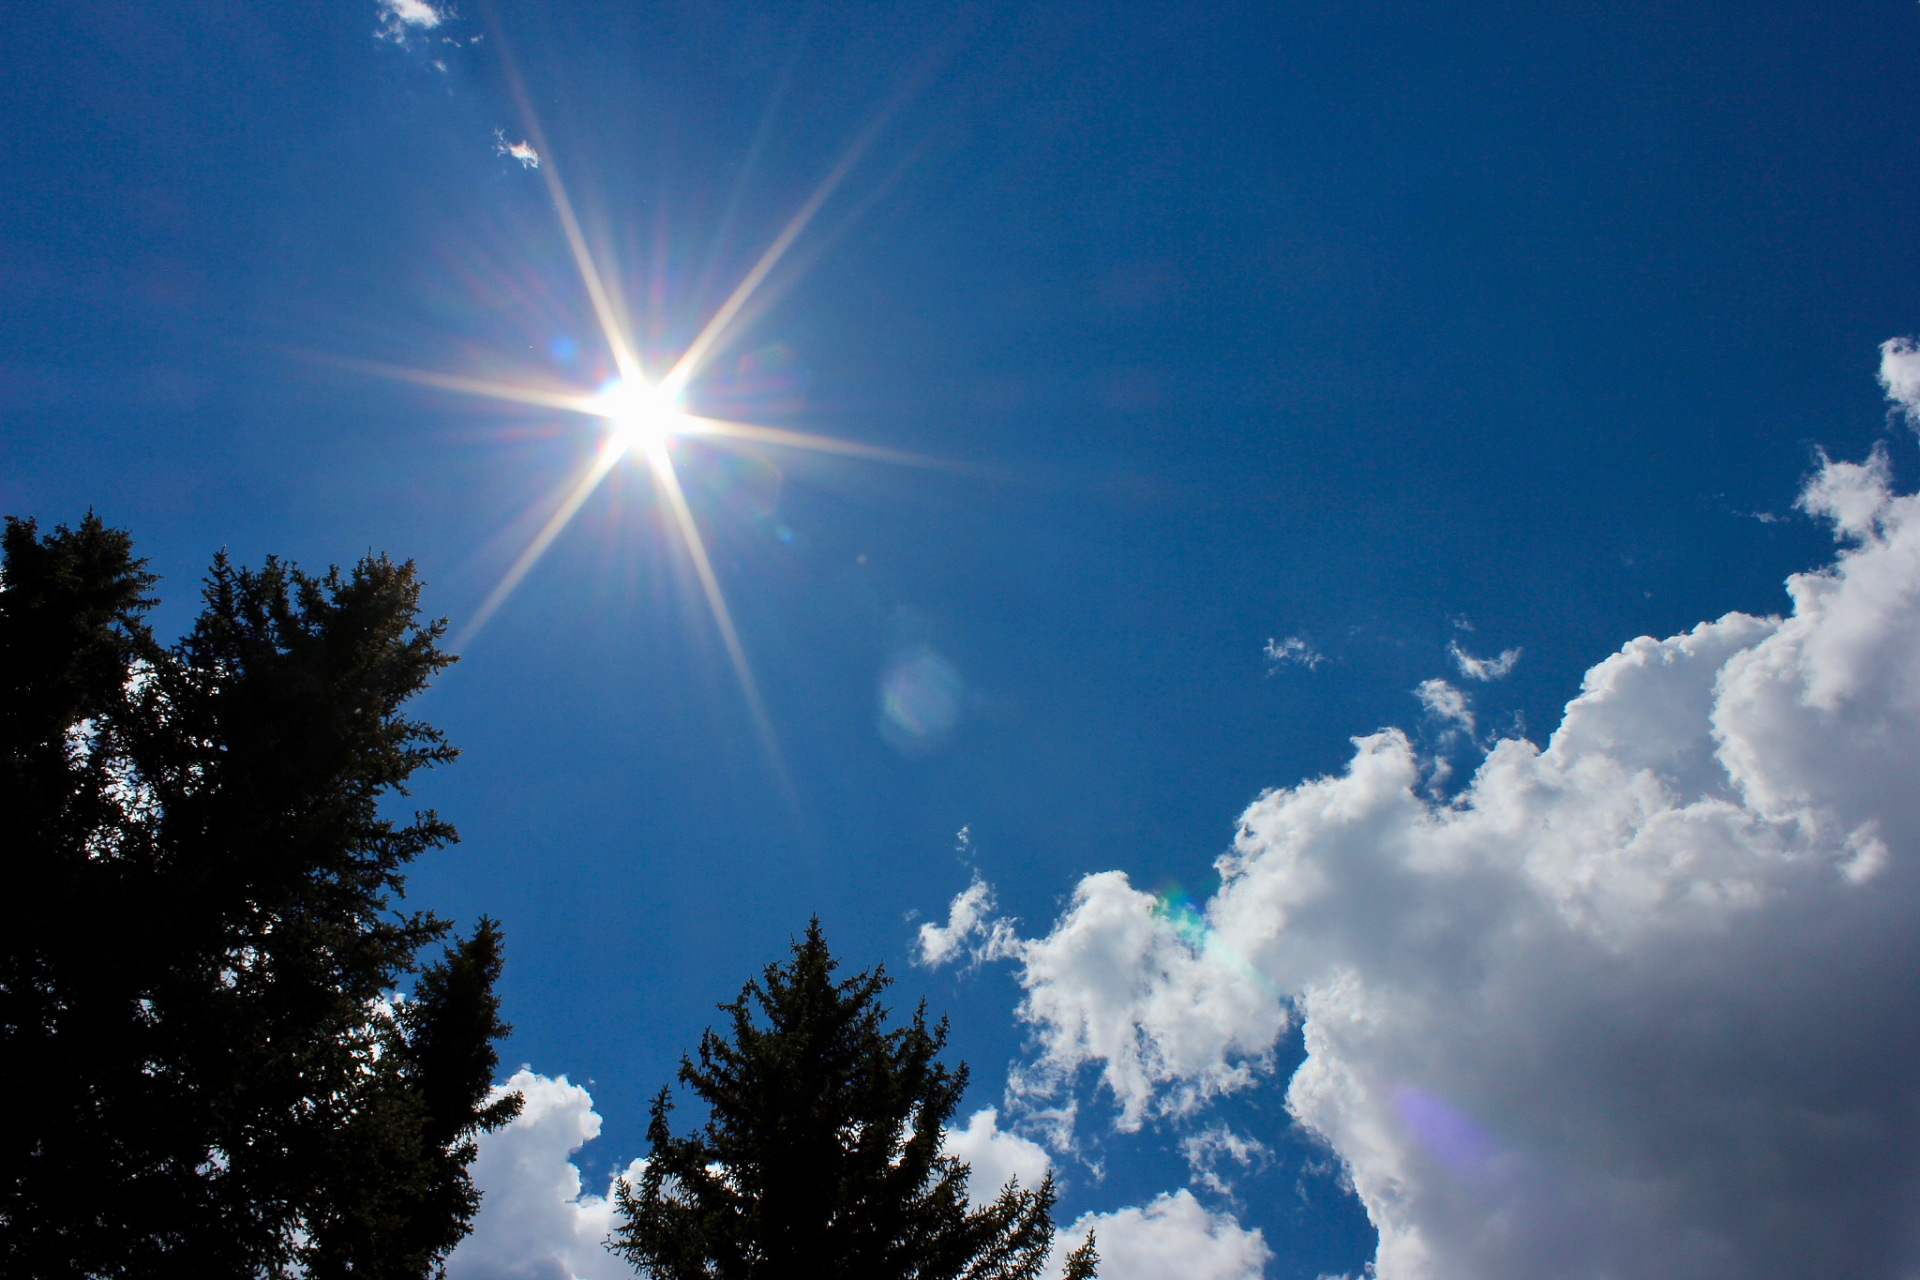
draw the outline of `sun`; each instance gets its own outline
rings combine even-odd
[[[608,433],[604,447],[618,456],[637,450],[648,459],[664,448],[673,437],[687,430],[693,424],[681,410],[676,397],[661,387],[637,380],[616,379],[607,383],[594,399],[592,412],[606,420]]]
[[[648,377],[631,331],[617,281],[602,270],[589,244],[511,61],[506,68],[527,118],[529,135],[544,161],[539,167],[616,375],[593,392],[544,380],[500,380],[351,359],[334,361],[376,375],[597,420],[602,443],[578,474],[557,493],[552,511],[453,639],[455,649],[464,648],[519,584],[601,484],[629,456],[645,464],[677,540],[687,556],[760,736],[784,788],[791,790],[773,728],[715,569],[679,476],[677,466],[700,460],[672,446],[691,437],[717,449],[768,446],[944,469],[950,464],[902,451],[781,428],[709,417],[683,400],[690,386],[751,318],[748,303],[877,135],[884,113],[865,129],[664,373]]]

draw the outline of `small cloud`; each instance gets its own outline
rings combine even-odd
[[[1182,1139],[1180,1148],[1189,1165],[1193,1181],[1217,1194],[1230,1196],[1233,1184],[1219,1172],[1224,1161],[1245,1170],[1266,1159],[1271,1152],[1262,1142],[1235,1133],[1224,1125],[1215,1125]]]
[[[1423,681],[1413,692],[1429,716],[1445,724],[1456,727],[1471,736],[1474,731],[1475,722],[1465,694],[1444,679],[1434,678]]]
[[[1887,397],[1901,406],[1912,423],[1920,418],[1920,342],[1911,337],[1889,339],[1881,345],[1881,361],[1878,377]]]
[[[1520,659],[1522,651],[1519,647],[1508,648],[1495,657],[1485,658],[1476,657],[1463,650],[1457,642],[1449,643],[1449,652],[1463,677],[1483,682],[1501,679],[1508,675]]]
[[[404,44],[408,37],[419,32],[437,28],[451,16],[451,9],[436,8],[429,0],[377,0],[380,22],[379,37]]]
[[[996,903],[992,887],[975,870],[967,888],[951,900],[947,925],[943,926],[929,921],[919,927],[913,951],[914,963],[929,968],[937,968],[963,955],[976,965],[986,960],[1005,958],[1013,953],[1006,950],[1016,940],[1011,922],[993,915]],[[970,849],[963,828],[961,852],[964,856]]]
[[[495,155],[512,158],[519,161],[523,168],[538,168],[540,164],[540,157],[536,149],[526,140],[513,143],[508,142],[503,130],[495,129]]]
[[[1316,668],[1326,660],[1324,655],[1309,642],[1298,636],[1290,636],[1281,641],[1270,637],[1263,650],[1269,665],[1269,674],[1288,664],[1304,666],[1310,670]]]

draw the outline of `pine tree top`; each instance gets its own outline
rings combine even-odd
[[[938,1061],[949,1030],[945,1018],[930,1026],[923,1001],[903,1025],[892,1025],[881,997],[891,982],[882,965],[841,979],[816,917],[785,964],[773,964],[721,1007],[725,1032],[709,1029],[677,1077],[706,1107],[707,1119],[695,1133],[680,1138],[671,1131],[672,1092],[664,1087],[653,1105],[649,1163],[638,1187],[622,1184],[614,1249],[657,1280],[770,1280],[774,1276],[827,1275],[858,1280],[1031,1280],[1045,1263],[1053,1237],[1051,1176],[1031,1190],[1010,1182],[993,1202],[977,1210],[968,1206],[968,1166],[942,1151],[943,1134],[966,1088],[967,1070]],[[1076,1275],[1092,1275],[1090,1247]]]

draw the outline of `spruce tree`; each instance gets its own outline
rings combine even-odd
[[[404,716],[404,705],[453,659],[437,647],[443,624],[421,625],[413,566],[370,555],[349,572],[312,576],[272,559],[255,572],[215,559],[198,620],[178,644],[159,645],[145,621],[154,582],[125,534],[92,517],[42,537],[33,522],[8,520],[0,578],[0,816],[8,891],[0,896],[0,1081],[10,1108],[0,1147],[0,1274],[42,1277],[428,1276],[466,1231],[479,1198],[467,1174],[475,1134],[509,1120],[519,1100],[489,1100],[499,1022],[500,930],[486,919],[423,968],[420,950],[450,937],[445,921],[397,910],[408,862],[457,837],[432,811],[390,815],[410,776],[456,755],[435,728]]]
[[[610,1246],[654,1280],[771,1280],[819,1276],[847,1280],[1034,1280],[1047,1260],[1054,1234],[1052,1177],[1030,1190],[1009,1181],[993,1202],[976,1210],[968,1206],[968,1165],[942,1152],[942,1134],[966,1088],[966,1067],[950,1070],[937,1059],[947,1037],[946,1020],[929,1027],[923,1002],[905,1026],[890,1027],[880,996],[891,981],[879,967],[840,981],[816,918],[786,965],[772,964],[721,1010],[728,1016],[728,1035],[708,1029],[698,1046],[698,1062],[684,1058],[677,1076],[708,1108],[705,1125],[686,1138],[671,1132],[672,1092],[664,1087],[654,1102],[649,1132],[651,1153],[638,1187],[623,1180],[616,1195],[620,1220]],[[1096,1260],[1091,1235],[1068,1262],[1071,1280],[1092,1278]]]

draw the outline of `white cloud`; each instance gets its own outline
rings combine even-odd
[[[1270,674],[1282,665],[1289,664],[1304,666],[1311,670],[1316,668],[1325,661],[1325,656],[1309,642],[1298,636],[1290,636],[1281,641],[1270,637],[1264,647],[1263,652],[1269,664]]]
[[[1110,1213],[1086,1214],[1056,1237],[1052,1275],[1062,1272],[1065,1251],[1080,1245],[1089,1229],[1095,1231],[1101,1280],[1256,1280],[1272,1256],[1259,1229],[1243,1229],[1231,1213],[1211,1213],[1185,1189],[1159,1196],[1145,1206],[1124,1208]]]
[[[1504,650],[1495,657],[1487,658],[1476,657],[1466,652],[1456,641],[1449,644],[1449,653],[1463,677],[1484,682],[1501,679],[1510,673],[1521,657],[1523,651],[1517,647]]]
[[[984,959],[1002,958],[1014,937],[1011,922],[991,916],[996,904],[991,886],[975,871],[967,888],[951,901],[947,925],[941,926],[930,921],[920,926],[913,951],[914,963],[936,969],[965,953],[975,965]]]
[[[1444,679],[1432,678],[1422,682],[1413,692],[1429,716],[1449,727],[1449,732],[1457,730],[1471,736],[1475,727],[1475,720],[1464,693]]]
[[[969,1198],[976,1207],[992,1202],[1010,1179],[1017,1179],[1021,1187],[1030,1190],[1038,1188],[1051,1168],[1051,1159],[1045,1149],[1035,1142],[998,1128],[997,1108],[985,1108],[974,1113],[964,1129],[946,1131],[943,1142],[944,1151],[970,1165]]]
[[[580,1173],[568,1157],[600,1132],[601,1120],[586,1089],[569,1083],[564,1075],[551,1079],[522,1067],[504,1086],[525,1098],[522,1114],[502,1129],[480,1136],[473,1176],[484,1195],[473,1233],[454,1250],[447,1263],[448,1280],[632,1280],[633,1269],[602,1246],[614,1226],[613,1182],[602,1195],[583,1194]],[[644,1162],[635,1160],[620,1176],[638,1179]]]
[[[1897,403],[1911,415],[1920,415],[1920,344],[1913,337],[1891,339],[1881,345],[1880,381],[1888,397]]]
[[[1289,1109],[1336,1150],[1377,1229],[1380,1280],[1626,1276],[1647,1280],[1783,1280],[1815,1274],[1899,1278],[1920,1267],[1920,786],[1920,498],[1894,494],[1883,455],[1859,464],[1825,462],[1801,498],[1843,541],[1830,567],[1789,579],[1790,616],[1732,614],[1663,640],[1640,637],[1594,667],[1544,750],[1518,738],[1495,742],[1469,786],[1449,801],[1420,793],[1421,760],[1398,730],[1361,737],[1346,772],[1266,794],[1247,809],[1216,893],[1197,916],[1170,914],[1116,871],[1087,876],[1046,936],[1011,941],[1040,1055],[1024,1075],[1064,1087],[1089,1069],[1115,1098],[1122,1130],[1260,1082],[1292,1017],[1302,1019],[1307,1058],[1287,1086]]]
[[[1217,1194],[1230,1195],[1233,1188],[1228,1176],[1222,1176],[1222,1164],[1231,1164],[1242,1171],[1265,1161],[1271,1152],[1262,1142],[1236,1133],[1224,1125],[1214,1125],[1189,1135],[1180,1142],[1180,1149],[1188,1163],[1194,1181]]]
[[[536,149],[526,140],[509,143],[503,130],[495,129],[495,155],[514,159],[520,162],[523,168],[538,168],[540,164],[540,157]]]
[[[437,8],[427,0],[376,0],[380,21],[379,36],[402,44],[412,34],[437,28],[450,17],[450,10]]]
[[[1103,1082],[1121,1104],[1120,1129],[1136,1131],[1153,1110],[1185,1112],[1215,1095],[1248,1085],[1262,1069],[1287,1016],[1284,1001],[1209,932],[1197,941],[1183,934],[1178,922],[1157,911],[1157,899],[1132,887],[1123,872],[1088,875],[1076,888],[1069,911],[1046,938],[1016,944],[1026,993],[1020,1013],[1040,1030],[1045,1050],[1033,1073],[1014,1077],[1022,1106],[1065,1085],[1065,1075],[1084,1065],[1099,1064]]]
[[[1159,1196],[1146,1205],[1084,1215],[1056,1233],[1050,1275],[1062,1273],[1066,1253],[1080,1244],[1090,1229],[1096,1232],[1102,1280],[1234,1280],[1259,1276],[1269,1255],[1261,1231],[1243,1229],[1231,1213],[1211,1213],[1186,1190]],[[998,1109],[988,1108],[974,1112],[965,1128],[946,1132],[944,1148],[970,1165],[969,1198],[976,1208],[991,1201],[1012,1177],[1028,1190],[1039,1186],[1053,1164],[1041,1145],[998,1127]],[[1210,1151],[1201,1159],[1210,1161],[1223,1155],[1243,1165],[1265,1154],[1263,1147],[1220,1128],[1197,1136]]]

